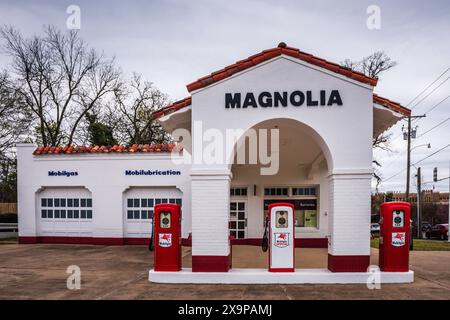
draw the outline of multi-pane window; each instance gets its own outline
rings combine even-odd
[[[92,198],[41,198],[41,218],[50,219],[92,219],[93,212],[92,209]]]
[[[230,188],[230,196],[247,196],[247,188],[245,187],[232,187],[234,188]]]
[[[282,187],[276,187],[272,188],[264,188],[264,195],[267,196],[288,196],[288,189],[290,188]]]
[[[314,187],[299,187],[297,188],[292,188],[292,195],[295,196],[316,196],[316,188]]]
[[[245,239],[245,230],[247,222],[246,219],[246,203],[243,201],[230,201],[230,217],[229,226],[230,234],[236,239]]]
[[[318,228],[318,210],[317,199],[310,199],[300,198],[294,199],[283,199],[282,202],[294,204],[294,221],[295,227],[299,227]],[[280,200],[275,200],[264,200],[264,221],[268,214],[268,208],[270,204],[278,202]]]
[[[154,208],[155,205],[163,203],[172,203],[177,204],[181,206],[182,204],[182,199],[178,198],[127,198],[127,220],[151,219],[153,218]]]

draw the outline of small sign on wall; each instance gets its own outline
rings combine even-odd
[[[48,176],[63,176],[67,177],[78,176],[78,172],[76,171],[57,170],[51,170],[49,171],[48,172]]]

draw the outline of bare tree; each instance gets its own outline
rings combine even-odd
[[[343,66],[362,73],[369,77],[378,78],[380,74],[396,66],[398,64],[390,58],[384,51],[378,51],[358,61],[352,61],[347,59],[340,64]],[[383,133],[373,139],[373,149],[381,149],[385,151],[390,151],[390,147],[389,143],[390,135]],[[382,179],[379,169],[382,165],[378,160],[374,159],[373,161],[374,167],[374,177],[376,180],[376,189],[378,190],[379,185]]]
[[[61,144],[72,144],[77,138],[77,131],[86,113],[101,104],[106,95],[111,94],[120,84],[120,71],[115,67],[113,59],[108,59],[89,47],[79,36],[77,31],[71,30],[64,33],[51,26],[44,29],[44,36],[36,36],[26,39],[15,28],[5,26],[0,29],[0,34],[5,41],[6,52],[13,58],[12,71],[15,76],[16,87],[27,107],[31,110],[38,134],[37,140],[45,146],[53,146]]]
[[[10,158],[11,149],[14,145],[21,137],[21,135],[26,133],[30,122],[30,118],[24,107],[23,103],[24,103],[20,96],[15,89],[7,72],[5,71],[0,73],[0,161],[5,158]]]
[[[358,61],[352,61],[347,59],[340,64],[351,69],[362,73],[369,77],[378,78],[380,74],[396,66],[398,64],[390,58],[384,51],[378,51]]]
[[[379,135],[373,139],[373,149],[379,149],[390,152],[391,151],[390,146],[390,142],[391,134],[381,134]],[[379,168],[383,167],[382,166],[382,165],[377,159],[373,159],[374,168],[374,172],[373,175],[376,181],[376,190],[378,190],[378,188],[382,180],[382,177]]]
[[[168,97],[160,91],[150,82],[143,80],[141,75],[134,73],[129,83],[125,84],[118,89],[114,91],[114,102],[105,122],[109,125],[115,128],[116,134],[118,134],[118,140],[126,144],[140,144],[163,143],[170,141],[168,134],[165,131],[154,119],[152,113],[168,104]]]

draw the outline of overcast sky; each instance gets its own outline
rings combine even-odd
[[[200,77],[265,49],[274,47],[281,41],[305,51],[335,62],[340,62],[347,58],[357,60],[378,50],[383,50],[397,62],[398,66],[383,75],[375,91],[381,95],[406,105],[450,66],[450,2],[446,0],[432,1],[367,1],[363,0],[345,1],[241,1],[176,1],[17,1],[0,0],[0,23],[14,25],[26,35],[40,32],[43,25],[51,24],[65,29],[68,16],[66,10],[69,5],[78,5],[81,10],[81,36],[94,47],[105,52],[109,56],[115,56],[123,71],[128,74],[135,71],[141,73],[174,100],[187,96],[186,84]],[[385,179],[393,177],[382,184],[381,189],[397,191],[405,190],[406,144],[400,135],[402,123],[398,123],[392,130],[392,152],[374,152],[375,158],[383,164],[382,174]],[[450,143],[450,120],[412,142],[414,146],[431,143],[431,149],[421,146],[412,151],[412,163],[417,162]],[[416,115],[423,113],[450,95],[450,69],[422,97],[435,90],[421,102],[421,97],[410,105]],[[450,147],[421,163],[424,182],[432,181],[433,166],[439,167],[439,178],[449,176]],[[450,117],[450,97],[428,114],[426,119],[417,122],[419,136],[435,125]],[[366,11],[369,5],[377,5],[381,10],[381,30],[369,30],[366,25],[368,15]],[[429,183],[424,187],[444,191],[448,191],[448,180],[437,184]],[[8,59],[0,54],[0,68],[6,67]],[[412,178],[416,169],[412,167]],[[412,189],[416,187],[413,180]]]

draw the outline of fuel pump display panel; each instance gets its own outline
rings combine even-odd
[[[281,210],[276,212],[276,228],[288,228],[289,223],[288,222],[288,212],[284,210]]]
[[[170,212],[162,211],[164,212],[160,212],[160,228],[162,228],[166,229],[171,227],[171,214]]]
[[[393,220],[392,218],[393,225],[391,226],[396,227],[404,227],[404,211],[402,210],[394,210],[393,213]]]

